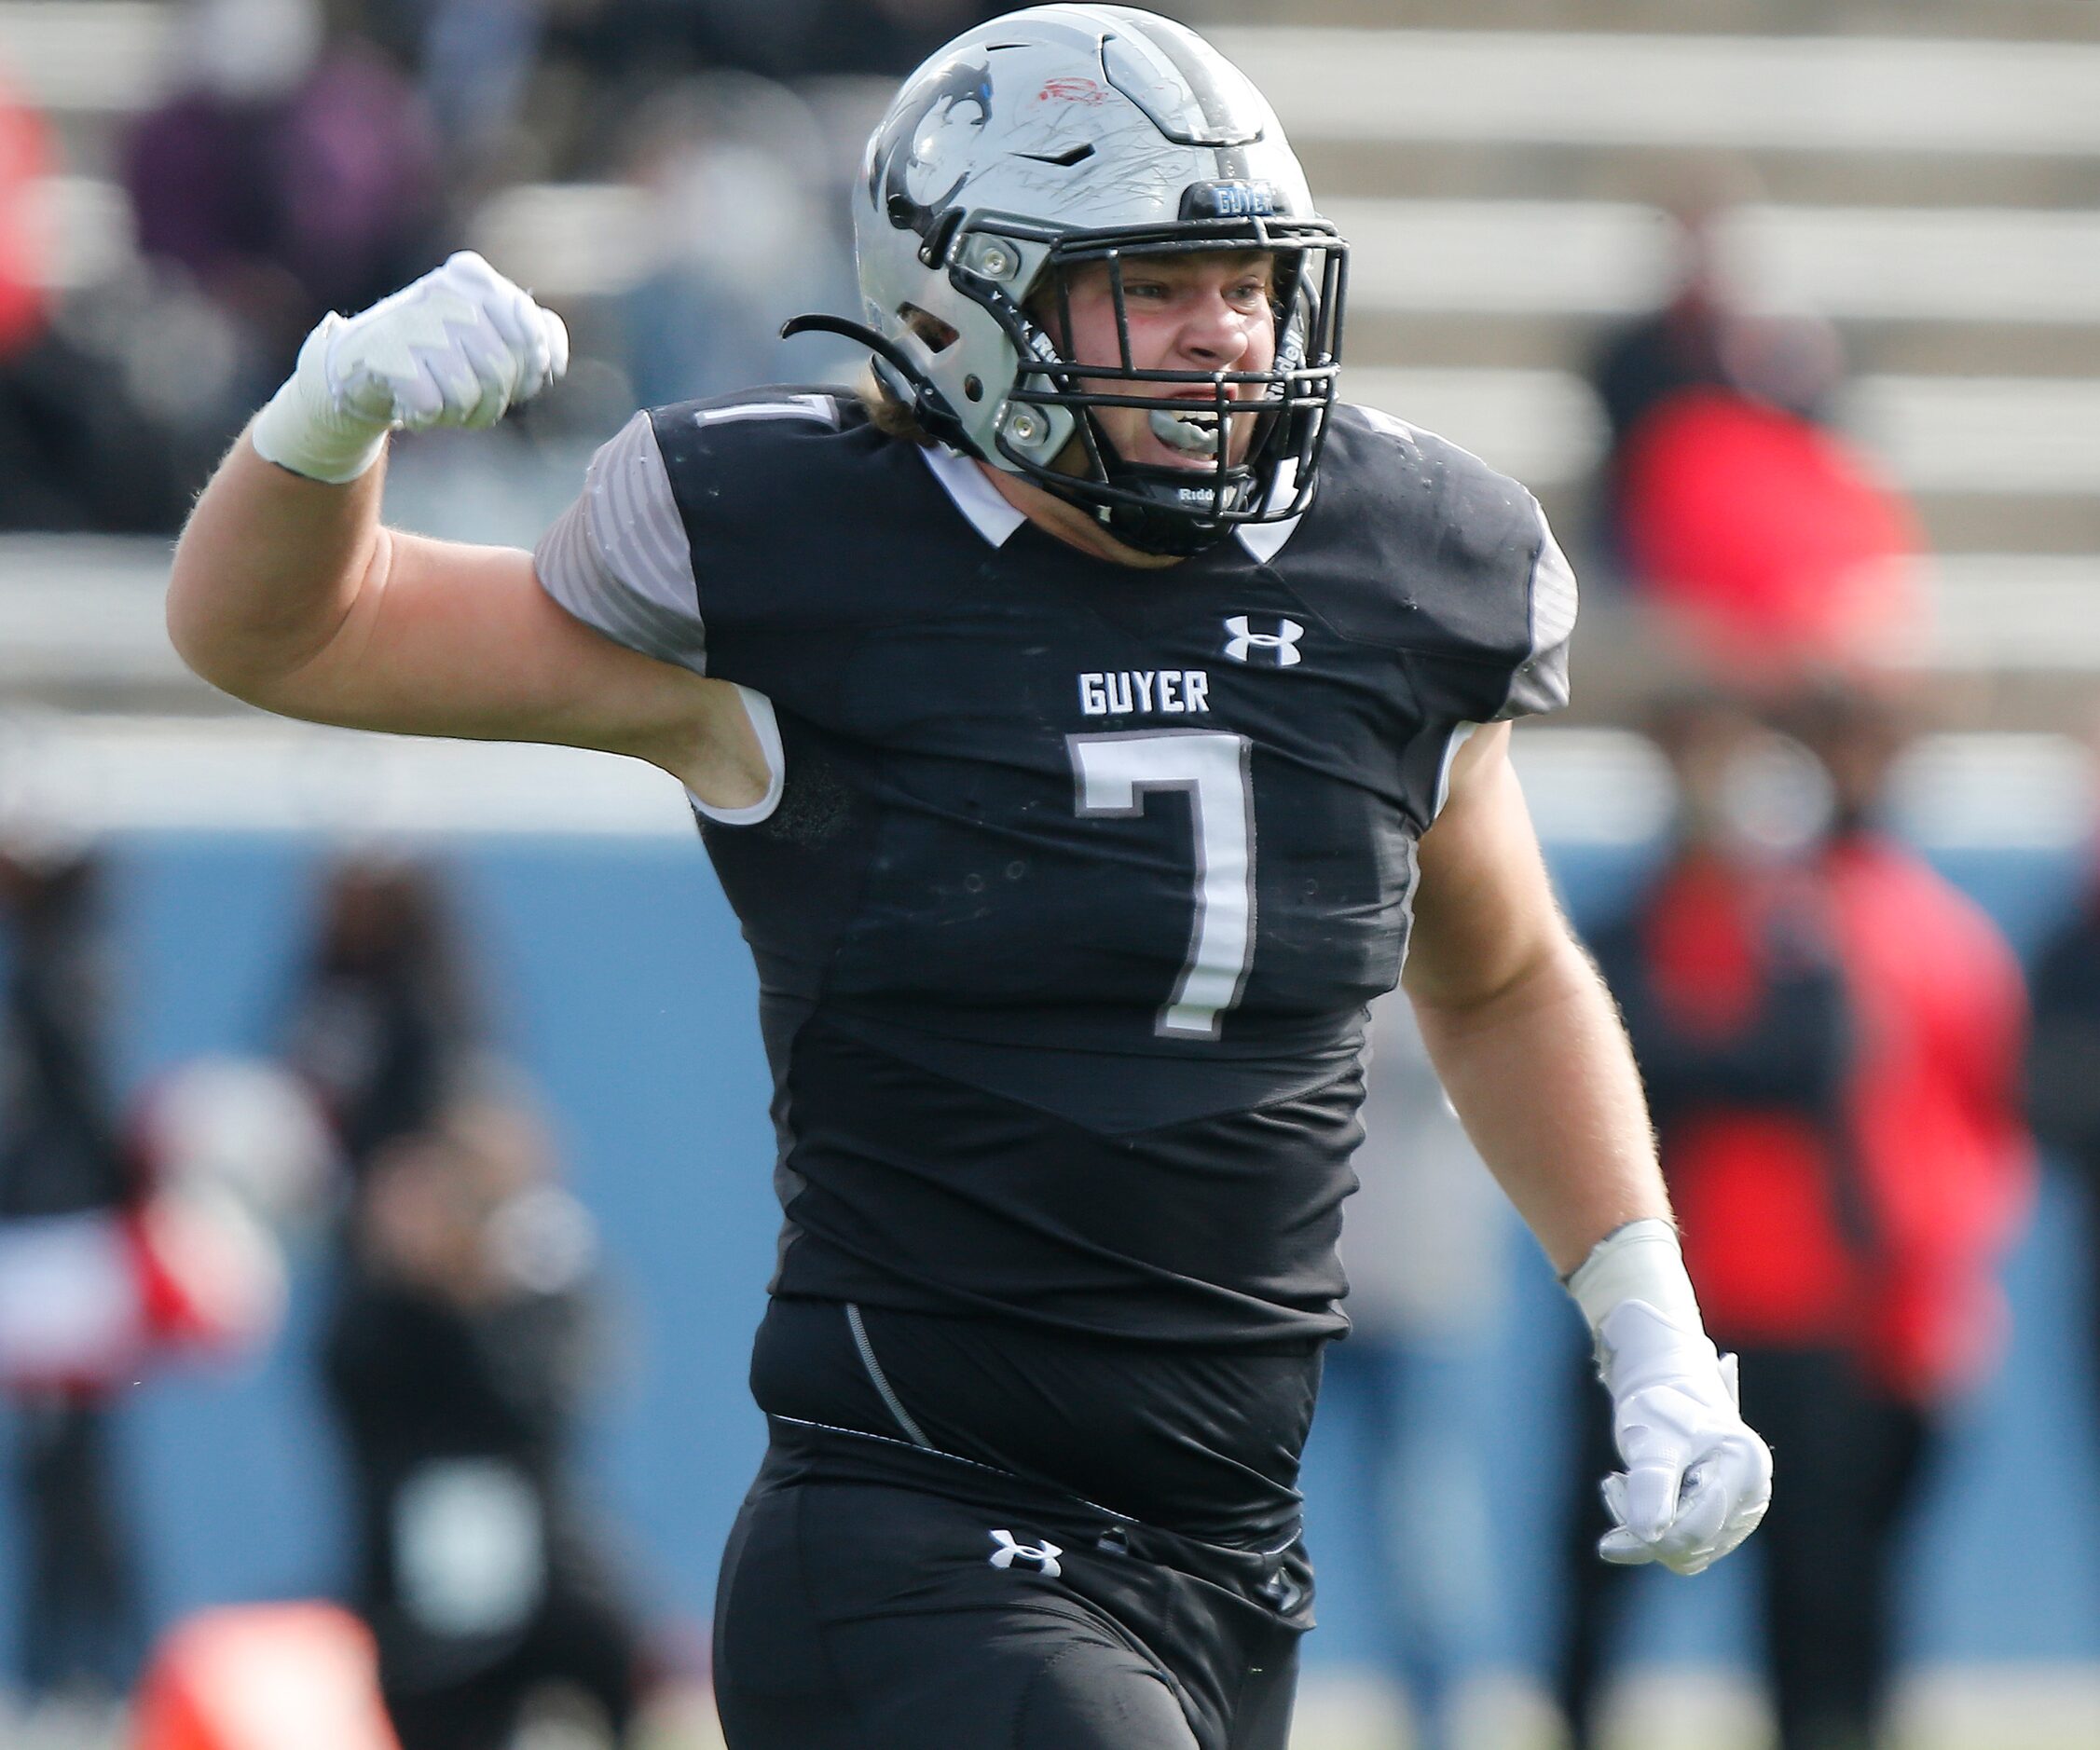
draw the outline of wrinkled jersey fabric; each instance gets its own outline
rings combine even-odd
[[[1178,566],[1148,572],[1090,558],[1022,520],[972,468],[872,430],[857,403],[817,390],[775,390],[641,415],[596,460],[584,493],[539,549],[542,581],[566,608],[624,644],[741,686],[782,774],[764,818],[702,820],[709,853],[757,959],[780,1144],[777,1181],[786,1219],[775,1291],[914,1312],[988,1315],[1076,1333],[1187,1344],[1304,1342],[1342,1329],[1335,1241],[1358,1129],[1364,1005],[1396,981],[1410,920],[1417,852],[1465,726],[1562,704],[1574,585],[1530,496],[1470,456],[1399,422],[1352,408],[1336,414],[1314,506],[1289,526],[1248,530]]]

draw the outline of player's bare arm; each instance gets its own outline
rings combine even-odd
[[[1599,1239],[1627,1222],[1669,1214],[1637,1072],[1613,1004],[1559,912],[1508,752],[1511,727],[1503,722],[1476,731],[1454,759],[1448,802],[1421,842],[1416,922],[1405,981],[1438,1073],[1482,1155],[1562,1275],[1576,1269]]]
[[[1771,1493],[1771,1454],[1739,1415],[1733,1357],[1720,1357],[1706,1333],[1671,1224],[1637,1071],[1613,1004],[1559,913],[1508,753],[1508,724],[1479,730],[1454,759],[1447,805],[1421,842],[1415,937],[1406,978],[1432,1059],[1475,1145],[1562,1275],[1593,1332],[1600,1380],[1613,1398],[1614,1436],[1626,1469],[1606,1479],[1603,1491],[1616,1524],[1599,1545],[1605,1559],[1630,1565],[1658,1560],[1680,1573],[1696,1573],[1737,1545],[1761,1522]]]
[[[275,712],[316,721],[396,732],[557,743],[640,757],[673,773],[706,802],[729,809],[757,801],[769,783],[763,759],[734,689],[623,648],[570,617],[539,587],[531,556],[522,551],[436,541],[386,528],[379,519],[385,434],[397,424],[487,424],[553,374],[548,358],[527,342],[484,337],[468,361],[414,359],[400,405],[350,383],[341,398],[364,393],[370,416],[352,405],[339,421],[284,404],[298,378],[238,441],[203,494],[177,549],[167,607],[171,634],[185,661],[221,690]],[[556,321],[475,259],[463,268],[458,257],[418,287],[451,274],[473,298],[504,299],[514,335],[529,321]],[[340,322],[332,318],[308,345],[322,349]],[[266,460],[257,444],[287,456]]]

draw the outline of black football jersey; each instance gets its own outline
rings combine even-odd
[[[775,1095],[785,1224],[775,1290],[921,1311],[981,1313],[1122,1337],[1189,1343],[1306,1339],[1341,1329],[1336,1239],[1357,1129],[1364,1005],[1397,979],[1408,933],[1417,850],[1466,726],[1560,704],[1574,587],[1530,496],[1464,452],[1382,415],[1338,409],[1313,507],[1293,524],[1251,528],[1179,565],[1149,571],[1088,557],[1026,522],[968,461],[880,434],[850,397],[775,389],[642,415],[597,458],[585,494],[541,545],[540,573],[556,600],[614,638],[741,686],[777,779],[760,807],[702,819],[707,847],[757,960]]]

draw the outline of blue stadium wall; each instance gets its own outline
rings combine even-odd
[[[601,1223],[623,1331],[589,1447],[592,1487],[621,1535],[643,1594],[670,1620],[704,1624],[722,1538],[763,1442],[743,1374],[774,1247],[770,1133],[748,960],[699,848],[674,839],[535,840],[457,840],[446,854],[457,873],[509,1048],[542,1081],[560,1117],[575,1187]],[[2003,1373],[1962,1411],[1917,1534],[1906,1646],[1921,1661],[2100,1658],[2100,1415],[2087,1342],[2085,1221],[2075,1192],[2051,1175],[2027,1237],[2009,1265],[2016,1338]],[[268,1360],[228,1375],[191,1368],[144,1379],[124,1410],[122,1437],[157,1624],[211,1602],[329,1593],[346,1571],[341,1476],[309,1362],[323,1286],[317,1247],[301,1255],[293,1326]],[[306,924],[317,842],[296,838],[148,834],[114,845],[126,1081],[199,1051],[265,1046]],[[1576,1377],[1573,1319],[1530,1242],[1513,1232],[1510,1308],[1493,1368],[1498,1429],[1483,1462],[1503,1529],[1496,1579],[1502,1607],[1479,1658],[1533,1665],[1545,1643],[1566,1462],[1559,1414]],[[1364,1587],[1370,1555],[1357,1526],[1362,1487],[1332,1427],[1316,1432],[1306,1481],[1324,1626],[1308,1649],[1314,1660],[1374,1663],[1381,1654]],[[1639,1607],[1644,1656],[1729,1662],[1747,1635],[1740,1563],[1689,1584],[1656,1577]],[[2026,948],[2066,904],[2078,874],[2069,856],[1971,853],[1945,865]],[[1640,874],[1639,854],[1583,848],[1557,852],[1556,868],[1577,918],[1597,915]],[[15,1528],[0,1510],[0,1648],[13,1645]]]

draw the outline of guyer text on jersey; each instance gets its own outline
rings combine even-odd
[[[1154,671],[1115,671],[1080,673],[1077,677],[1080,707],[1084,715],[1093,717],[1148,713],[1172,715],[1208,714],[1209,676],[1202,670],[1164,669]]]

